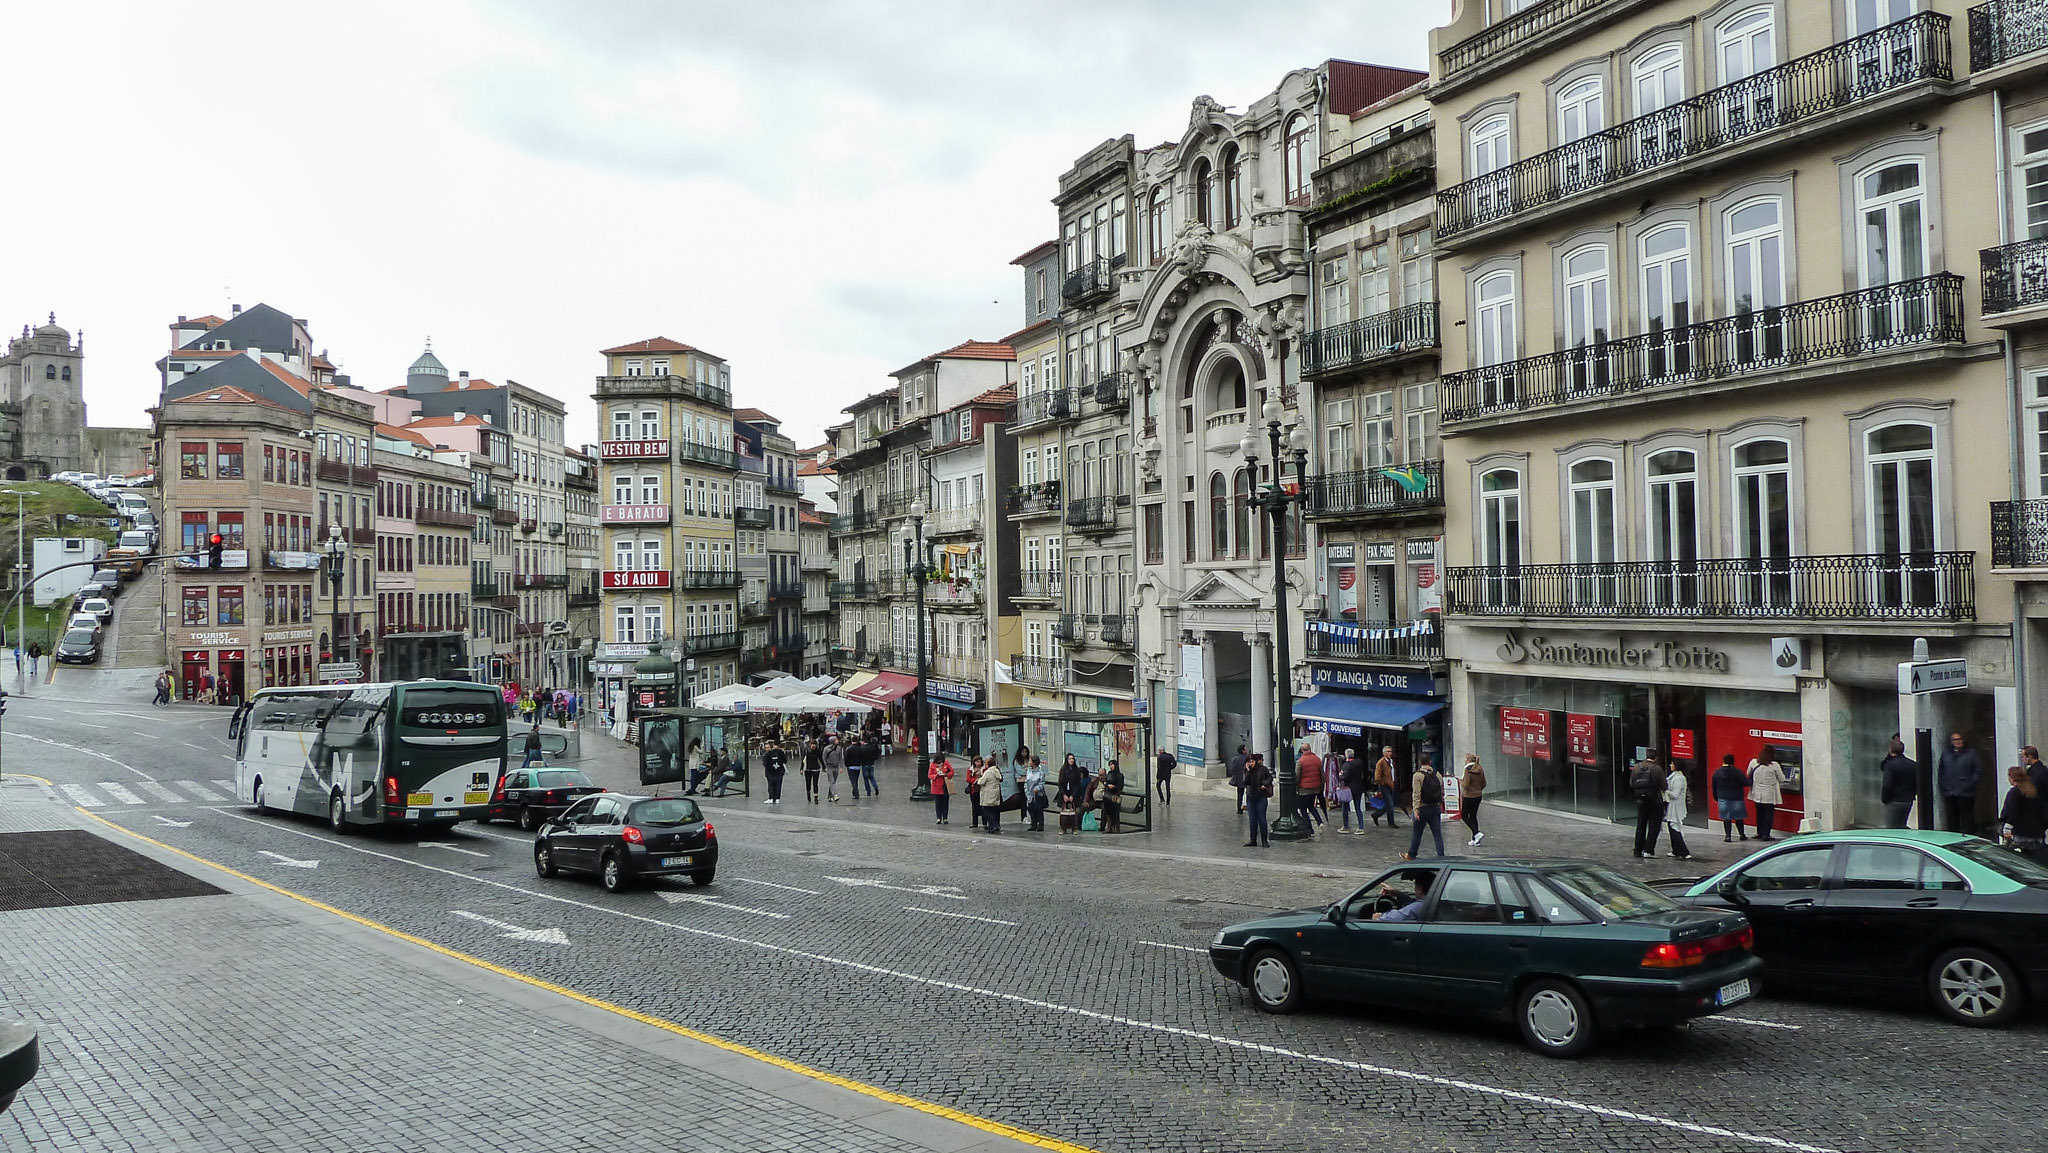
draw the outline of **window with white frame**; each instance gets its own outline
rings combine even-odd
[[[1394,441],[1393,389],[1385,389],[1361,395],[1359,399],[1359,427],[1363,466],[1368,469],[1387,467],[1393,464]]]
[[[621,605],[614,608],[614,640],[620,643],[636,643],[639,639],[637,613],[635,607]]]
[[[1499,365],[1514,359],[1517,346],[1515,276],[1511,271],[1501,270],[1486,275],[1476,282],[1474,292],[1476,307],[1474,330],[1474,364],[1481,366]]]
[[[613,482],[612,503],[622,505],[633,503],[633,498],[635,478],[629,474],[615,475]]]
[[[659,505],[663,503],[662,494],[662,477],[658,474],[645,474],[640,478],[639,503],[649,505]]]
[[[1324,406],[1323,436],[1324,446],[1324,472],[1334,474],[1354,471],[1358,468],[1353,437],[1353,401],[1349,399],[1327,401]]]
[[[613,440],[626,440],[633,439],[633,412],[629,410],[613,410],[611,414],[611,431]]]
[[[1510,153],[1510,120],[1506,114],[1497,114],[1481,121],[1468,130],[1468,157],[1471,178],[1484,176],[1506,167],[1512,160]]]
[[[1403,387],[1402,402],[1403,440],[1403,463],[1414,464],[1440,457],[1438,434],[1437,386],[1433,380]]]
[[[1690,236],[1688,226],[1679,223],[1657,227],[1640,238],[1638,251],[1642,320],[1645,332],[1654,337],[1648,351],[1649,361],[1647,369],[1653,379],[1667,374],[1690,370],[1691,344],[1685,338],[1664,335],[1693,323],[1690,306]]]
[[[1913,15],[1919,6],[1917,0],[1845,0],[1850,18],[1850,35],[1858,35],[1870,32]]]
[[[1653,574],[1652,591],[1664,604],[1681,605],[1695,603],[1696,593],[1699,524],[1697,519],[1698,463],[1695,453],[1680,448],[1653,453],[1646,462],[1646,526],[1647,559],[1658,564]]]
[[[1639,118],[1676,104],[1684,99],[1683,52],[1678,44],[1665,44],[1643,54],[1631,65],[1631,79],[1635,101],[1634,113]],[[1656,130],[1646,126],[1646,132]]]
[[[1895,160],[1860,175],[1857,182],[1858,208],[1861,239],[1858,255],[1862,287],[1898,283],[1927,275],[1925,197],[1920,159]]]
[[[659,603],[642,606],[640,613],[640,621],[644,636],[649,639],[663,634],[664,626],[664,609]]]
[[[1047,443],[1043,448],[1044,477],[1048,481],[1060,480],[1061,448],[1058,443]]]
[[[662,435],[661,424],[661,415],[659,410],[648,409],[640,412],[640,422],[641,426],[640,439],[660,439]]]
[[[1608,340],[1611,332],[1609,295],[1610,277],[1608,250],[1605,245],[1596,244],[1582,247],[1566,255],[1563,262],[1564,316],[1564,334],[1566,348],[1579,349]]]
[[[1523,559],[1520,499],[1520,475],[1518,470],[1504,468],[1487,471],[1481,478],[1481,520],[1479,545],[1481,564],[1489,570],[1482,591],[1487,602],[1493,604],[1516,603],[1519,599],[1519,572]]]
[[[1593,458],[1573,462],[1567,473],[1569,504],[1569,561],[1582,569],[1573,576],[1573,597],[1578,604],[1611,604],[1617,587],[1611,568],[1617,558],[1615,494],[1615,464],[1611,459]]]
[[[1333,328],[1350,320],[1349,258],[1347,254],[1340,253],[1318,261],[1318,278],[1321,286],[1318,304],[1321,312],[1318,323],[1320,327]]]
[[[1171,199],[1170,187],[1164,183],[1153,188],[1146,216],[1146,255],[1149,262],[1155,264],[1163,262],[1170,244],[1172,234],[1169,224],[1169,203]]]
[[[1776,65],[1774,15],[1772,7],[1762,6],[1737,13],[1722,21],[1715,29],[1718,77],[1719,84],[1727,85],[1772,68]]]
[[[1312,127],[1308,117],[1298,112],[1287,120],[1283,148],[1286,197],[1289,203],[1299,203],[1307,200],[1310,189],[1310,177],[1316,158],[1313,151]]]
[[[1364,248],[1359,254],[1359,316],[1363,318],[1375,316],[1390,310],[1391,272],[1389,265],[1390,244],[1384,241]]]
[[[1435,301],[1434,283],[1435,259],[1430,253],[1431,235],[1427,228],[1405,234],[1400,238],[1401,276],[1401,304],[1410,305]]]
[[[1599,132],[1605,128],[1603,80],[1598,76],[1589,76],[1574,82],[1560,91],[1556,98],[1557,140],[1560,145],[1567,144]]]

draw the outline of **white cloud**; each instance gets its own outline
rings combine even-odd
[[[556,3],[147,4],[34,6],[10,16],[16,52],[0,78],[0,106],[22,110],[6,192],[10,275],[0,279],[0,332],[52,310],[88,336],[88,399],[95,423],[141,423],[174,317],[265,301],[300,315],[361,385],[395,384],[429,332],[450,367],[546,387],[569,403],[572,438],[595,438],[589,391],[600,347],[661,333],[731,358],[738,400],[778,413],[804,442],[903,363],[966,338],[997,338],[1022,324],[1020,278],[1007,261],[1055,232],[1050,196],[1071,160],[1103,139],[1131,131],[1143,146],[1179,133],[1191,99],[1204,92],[1237,107],[1266,94],[1286,71],[1336,56],[1420,67],[1428,29],[1450,6],[1344,2],[1087,4],[1085,0],[984,4],[788,0],[780,3]]]

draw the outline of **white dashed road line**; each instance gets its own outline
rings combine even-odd
[[[1019,923],[1011,921],[959,913],[949,912],[918,907],[904,907],[904,911],[921,913],[955,919],[961,919],[1009,927],[1016,927]]]
[[[145,803],[143,799],[117,782],[103,781],[98,783],[98,787],[119,803],[137,805]]]
[[[820,891],[748,878],[732,877],[731,880],[788,891],[812,895],[822,895]]]
[[[104,806],[104,802],[95,795],[89,792],[82,786],[74,784],[64,784],[59,787],[78,804],[87,808],[99,808]]]
[[[1205,954],[1207,950],[1202,948],[1141,939],[1137,944],[1163,949]]]
[[[216,779],[212,783],[230,796],[234,796],[237,790],[233,781],[226,779]]]

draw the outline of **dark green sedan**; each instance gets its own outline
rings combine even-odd
[[[1739,913],[1687,909],[1638,882],[1596,863],[1567,860],[1451,860],[1394,869],[1326,908],[1283,913],[1227,927],[1217,933],[1208,950],[1218,973],[1248,988],[1255,1006],[1269,1013],[1289,1013],[1310,997],[1514,1020],[1531,1049],[1551,1057],[1573,1057],[1585,1052],[1601,1029],[1668,1026],[1717,1012],[1757,995],[1762,962],[1753,955],[1750,923]]]

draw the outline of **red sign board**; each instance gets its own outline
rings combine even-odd
[[[603,570],[601,586],[605,589],[642,590],[667,590],[670,586],[670,570]]]
[[[601,524],[659,524],[668,522],[670,518],[670,507],[665,504],[606,504],[601,507]]]
[[[1597,740],[1597,717],[1587,714],[1567,713],[1566,735],[1568,760],[1573,764],[1590,766],[1596,764],[1598,759]]]
[[[183,652],[182,658],[185,663],[206,663],[210,658],[210,652],[203,650],[189,650]]]
[[[1672,729],[1669,734],[1669,752],[1672,759],[1692,759],[1696,758],[1695,733],[1690,730]]]
[[[655,694],[650,691],[646,692],[642,692],[638,694],[638,702],[641,707],[653,707],[655,703]]]
[[[1549,715],[1546,710],[1508,707],[1501,707],[1500,712],[1500,745],[1502,754],[1524,756],[1545,760],[1550,756]]]
[[[601,443],[601,460],[652,459],[666,459],[669,454],[667,439],[642,439],[638,440],[609,440]]]
[[[241,662],[244,658],[243,650],[223,650],[218,655],[221,660],[225,662],[231,661],[236,662]]]

